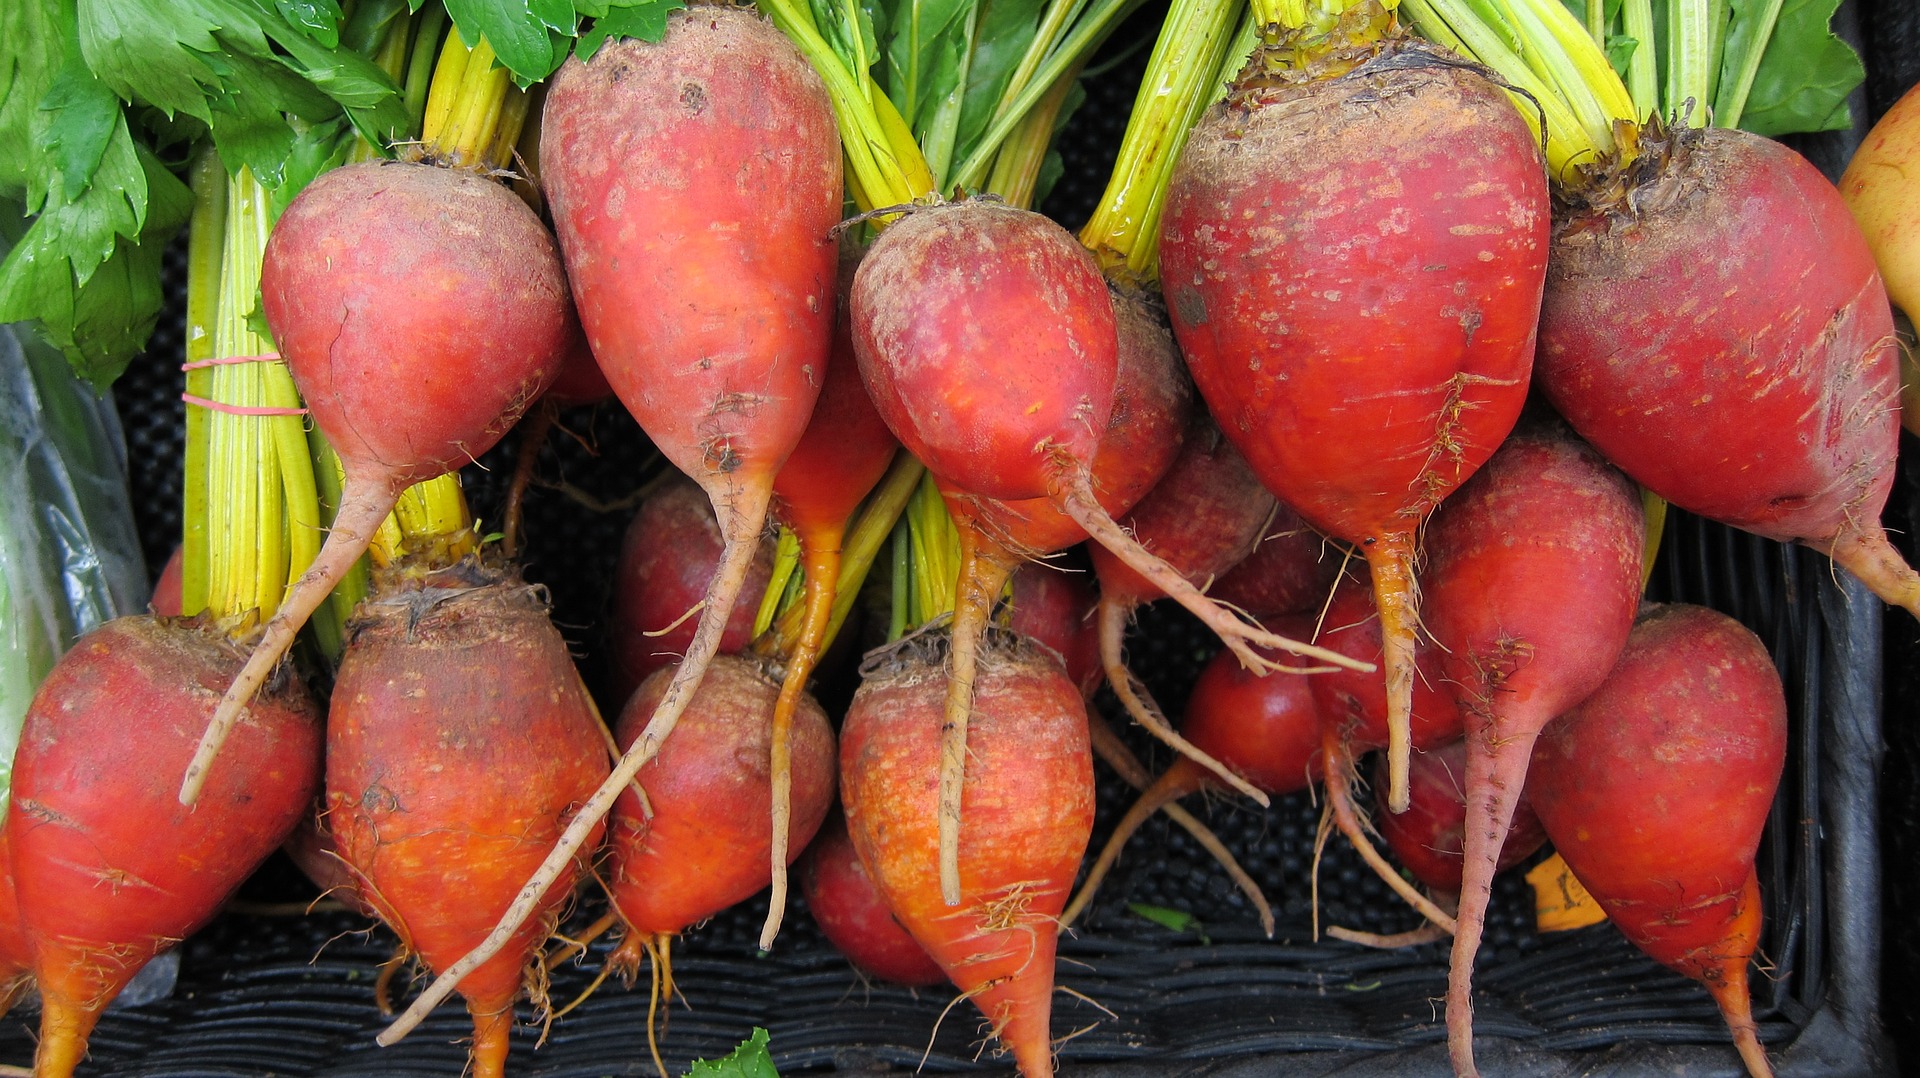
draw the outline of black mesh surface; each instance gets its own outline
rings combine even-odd
[[[1263,940],[1242,897],[1183,832],[1157,818],[1139,833],[1075,936],[1063,944],[1054,1027],[1064,1074],[1446,1073],[1443,1016],[1447,950],[1437,944],[1389,954],[1312,938],[1310,871],[1319,808],[1303,793],[1262,811],[1224,800],[1199,809],[1274,901],[1280,931]],[[1834,983],[1860,973],[1832,965],[1830,921],[1859,917],[1859,896],[1827,878],[1829,824],[1823,808],[1822,701],[1831,684],[1830,569],[1823,559],[1681,516],[1671,522],[1655,586],[1657,597],[1703,602],[1737,616],[1769,643],[1786,678],[1793,719],[1791,756],[1760,859],[1767,914],[1764,976],[1756,977],[1757,1018],[1785,1073],[1865,1073],[1877,1066],[1871,1019],[1811,1048]],[[106,1015],[83,1073],[131,1075],[460,1075],[467,1018],[450,1005],[398,1047],[375,1048],[374,968],[392,952],[392,935],[343,912],[299,916],[230,911],[184,947],[180,986],[171,999]],[[760,899],[686,933],[673,964],[686,1002],[670,1007],[663,1047],[672,1065],[725,1052],[756,1024],[768,1027],[782,1073],[1011,1070],[985,1046],[978,1014],[943,990],[909,991],[865,982],[825,944],[798,897],[773,955],[755,955]],[[1497,885],[1476,981],[1478,1027],[1490,1073],[1738,1073],[1723,1027],[1705,991],[1638,954],[1608,926],[1543,936],[1533,932],[1531,897],[1515,873]],[[637,490],[662,466],[630,419],[614,404],[569,412],[543,449],[527,512],[526,576],[552,590],[555,617],[605,701],[604,633],[614,557]],[[137,514],[149,559],[157,570],[179,533],[180,331],[176,316],[116,389],[132,449]],[[546,1033],[529,1024],[516,1036],[509,1072],[534,1077],[652,1073],[645,1042],[646,993],[610,983]],[[1061,138],[1069,169],[1044,208],[1073,227],[1084,218],[1107,170],[1146,54],[1136,49],[1094,91]],[[1175,714],[1213,644],[1182,611],[1147,609],[1129,646],[1135,669]],[[1418,923],[1338,840],[1320,865],[1320,922],[1391,933]],[[519,446],[513,435],[464,476],[476,513],[493,518]],[[310,897],[288,865],[275,861],[243,894],[254,903]],[[0,1020],[0,1062],[26,1064],[32,1055],[31,1014]],[[552,997],[568,1000],[589,982],[607,948],[555,973]],[[1131,798],[1103,769],[1096,848]],[[1186,911],[1198,920],[1193,930],[1174,934],[1131,912],[1133,902]],[[1918,814],[1911,781],[1889,783],[1887,810],[1905,820]],[[1107,48],[1118,57],[1153,27],[1137,17]],[[1915,482],[1907,475],[1895,511],[1912,513]],[[1168,756],[1136,735],[1134,747],[1159,766]],[[1908,933],[1888,958],[1912,952]],[[574,924],[598,912],[590,899]]]

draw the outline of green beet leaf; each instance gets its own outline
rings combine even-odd
[[[574,52],[584,61],[590,59],[606,41],[631,38],[657,43],[665,36],[668,14],[685,7],[684,0],[602,0],[595,11],[588,12],[585,2],[578,5],[582,12],[593,15],[593,23],[580,33]]]
[[[1864,66],[1853,49],[1834,35],[1830,25],[1841,0],[1784,0],[1761,60],[1737,126],[1768,137],[1791,133],[1846,129],[1853,121],[1845,99],[1865,78]],[[1727,93],[1736,71],[1751,48],[1765,0],[1733,0],[1734,16],[1729,28],[1721,79],[1722,94]]]
[[[541,80],[552,72],[566,53],[564,47],[556,47],[556,37],[563,43],[574,35],[577,19],[572,0],[446,0],[445,6],[464,42],[475,45],[483,35],[501,63],[522,86]]]
[[[769,1035],[766,1029],[755,1027],[749,1040],[744,1042],[731,1054],[717,1061],[696,1061],[684,1078],[779,1078],[768,1048]]]

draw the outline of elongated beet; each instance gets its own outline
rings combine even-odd
[[[827,639],[839,583],[841,551],[850,517],[887,472],[899,445],[877,412],[861,379],[851,337],[851,318],[845,290],[858,261],[844,250],[840,260],[833,348],[809,425],[774,479],[774,514],[797,538],[804,575],[804,622],[798,642],[784,658],[786,668],[774,714],[771,740],[773,836],[770,852],[772,891],[760,942],[762,950],[771,948],[784,914],[790,856],[791,776],[791,722]]]
[[[1377,55],[1333,79],[1279,71],[1257,56],[1234,91],[1196,126],[1170,184],[1161,235],[1162,278],[1176,335],[1212,412],[1267,487],[1320,531],[1355,545],[1368,561],[1385,632],[1394,805],[1403,808],[1418,592],[1414,582],[1417,531],[1426,515],[1485,461],[1513,426],[1526,394],[1547,255],[1549,208],[1541,151],[1500,87],[1429,47],[1391,39]]]
[[[1427,531],[1427,624],[1442,655],[1443,676],[1461,706],[1468,746],[1463,881],[1450,970],[1447,1016],[1451,1059],[1462,1078],[1473,1073],[1471,979],[1498,858],[1524,784],[1528,760],[1540,728],[1597,689],[1615,663],[1631,629],[1641,590],[1644,525],[1641,498],[1631,483],[1592,449],[1555,424],[1516,432],[1480,472],[1433,516]]]
[[[188,769],[179,794],[192,804],[233,721],[289,648],[298,630],[363,552],[405,488],[457,469],[491,448],[551,382],[565,356],[573,319],[555,241],[524,203],[498,183],[468,171],[403,162],[377,162],[334,168],[307,186],[277,221],[264,251],[261,275],[262,310],[314,423],[337,452],[346,475],[343,496],[327,539],[311,567],[295,582],[216,712]]]
[[[177,779],[244,658],[217,633],[173,618],[127,617],[109,622],[79,640],[42,683],[27,714],[16,756],[6,828],[20,916],[33,951],[33,973],[43,1002],[35,1074],[63,1078],[79,1063],[98,1014],[148,961],[195,931],[283,840],[311,803],[320,780],[321,734],[317,710],[297,680],[267,682],[232,732],[220,768],[211,774],[195,807],[177,802]]]
[[[1094,796],[1087,722],[1081,696],[1052,656],[1023,643],[988,647],[982,652],[976,691],[959,857],[962,901],[955,907],[943,899],[938,862],[940,798],[936,764],[941,755],[946,689],[941,655],[916,652],[934,641],[910,643],[879,659],[855,697],[842,732],[840,771],[849,833],[892,911],[990,1021],[996,1036],[1013,1051],[1024,1078],[1052,1075],[1050,1019],[1058,918],[1091,832]]]
[[[327,820],[339,855],[355,876],[360,894],[430,970],[445,971],[488,934],[608,770],[608,752],[595,713],[537,588],[477,572],[468,564],[398,588],[381,587],[357,612],[334,685],[327,742]],[[584,866],[583,857],[540,895],[539,916],[521,927],[508,947],[462,979],[459,986],[475,1024],[470,1067],[477,1078],[502,1075],[516,999],[521,995],[526,969],[564,907]]]
[[[654,716],[484,942],[443,974],[379,1040],[389,1044],[409,1031],[462,974],[505,945],[637,772],[670,734],[716,651],[766,519],[774,477],[807,425],[831,342],[836,225],[841,207],[841,155],[829,100],[819,77],[780,32],[749,9],[704,5],[670,13],[660,42],[610,41],[587,64],[570,58],[550,81],[542,123],[541,174],[584,330],[612,388],[664,455],[708,491],[727,544],[688,652]]]
[[[1649,956],[1706,986],[1723,1013],[1753,1078],[1772,1074],[1751,1014],[1747,971],[1760,940],[1761,908],[1754,859],[1786,758],[1786,705],[1780,678],[1760,640],[1734,620],[1704,608],[1672,604],[1643,610],[1622,655],[1603,685],[1577,707],[1548,726],[1536,745],[1529,795],[1558,852],[1624,935]]]
[[[1778,540],[1799,542],[1828,554],[1886,601],[1920,615],[1920,578],[1890,545],[1878,521],[1893,481],[1899,434],[1898,353],[1888,300],[1870,250],[1836,190],[1808,161],[1778,143],[1737,130],[1675,131],[1621,204],[1596,206],[1556,224],[1552,268],[1541,325],[1540,381],[1555,406],[1594,446],[1650,491],[1691,512]]]

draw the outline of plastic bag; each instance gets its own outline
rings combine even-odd
[[[143,608],[148,596],[148,580],[130,509],[125,443],[113,401],[76,377],[63,356],[18,326],[0,326],[0,805],[11,778],[11,761],[25,712],[41,679],[78,636],[114,616]]]

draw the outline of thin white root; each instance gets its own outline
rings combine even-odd
[[[515,899],[490,934],[476,948],[447,968],[413,1003],[403,1015],[375,1037],[380,1046],[390,1046],[406,1036],[454,991],[461,979],[502,950],[521,926],[537,912],[546,893],[581,851],[627,785],[656,754],[688,706],[717,650],[727,621],[755,553],[771,496],[769,483],[748,486],[731,486],[726,497],[714,500],[727,546],[709,589],[711,598],[693,641],[649,722],[610,774],[579,811],[545,860],[518,892]]]
[[[1376,665],[1321,647],[1286,638],[1244,622],[1202,592],[1166,562],[1143,547],[1105,512],[1095,497],[1087,467],[1076,462],[1062,474],[1068,488],[1057,497],[1060,507],[1095,540],[1205,623],[1249,667],[1265,673],[1282,667],[1250,650],[1255,646],[1305,657],[1326,664],[1362,672],[1374,672]]]
[[[1157,738],[1264,808],[1271,804],[1268,795],[1208,753],[1193,744],[1174,730],[1161,713],[1144,686],[1138,685],[1121,652],[1125,623],[1130,613],[1122,604],[1102,599],[1099,609],[1100,623],[1098,627],[1100,654],[1109,685],[1127,713]]]

